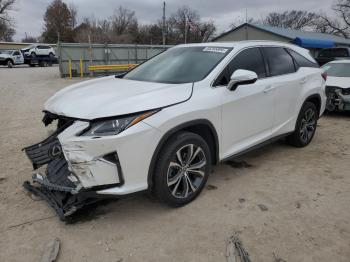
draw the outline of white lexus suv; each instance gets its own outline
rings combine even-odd
[[[258,41],[245,41],[230,43],[210,43],[181,45],[171,48],[147,61],[126,74],[100,78],[79,83],[63,89],[48,100],[45,105],[43,122],[47,125],[57,121],[57,131],[42,142],[24,149],[36,169],[47,164],[46,173],[35,172],[31,182],[26,181],[23,186],[32,192],[45,198],[57,212],[61,219],[65,219],[81,207],[103,197],[122,196],[149,189],[160,201],[173,206],[180,206],[188,203],[197,197],[207,181],[212,166],[270,141],[285,137],[288,143],[297,147],[303,147],[309,144],[315,133],[318,119],[324,111],[326,102],[325,91],[325,75],[307,50],[285,43]]]

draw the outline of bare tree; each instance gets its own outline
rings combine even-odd
[[[71,24],[72,28],[75,28],[77,24],[78,9],[76,5],[72,3],[71,3],[68,8],[70,12],[71,18]]]
[[[331,18],[325,14],[321,14],[315,24],[316,30],[320,32],[325,32],[333,34],[342,36],[346,38],[350,38],[350,0],[338,0],[334,3],[332,8],[336,15],[335,18]]]
[[[110,34],[111,36],[111,28],[110,23],[109,21],[105,19],[101,20],[97,20],[94,16],[89,17],[91,18],[84,17],[82,23],[74,29],[74,41],[77,42],[88,42],[88,38],[90,35],[90,39],[92,43],[111,43]]]
[[[79,42],[88,42],[88,35],[93,43],[107,43],[150,44],[162,44],[162,21],[160,20],[153,24],[145,25],[139,25],[134,11],[121,7],[115,10],[113,15],[107,19],[99,20],[93,17],[88,18],[84,18],[82,23],[74,28],[74,41]],[[166,20],[166,44],[174,44],[183,43],[186,31],[188,42],[205,42],[211,39],[216,30],[215,25],[213,21],[201,21],[200,17],[197,12],[185,6],[180,8]]]
[[[16,0],[0,0],[0,20],[10,21],[10,19],[8,17],[8,12],[10,9],[11,11]]]
[[[200,34],[201,40],[202,42],[206,42],[210,41],[213,37],[215,32],[216,32],[216,27],[213,21],[208,21],[210,22],[205,22],[201,23],[199,29],[200,27]]]
[[[20,41],[23,43],[36,43],[38,42],[38,38],[36,37],[30,36],[26,34],[28,33],[25,33],[25,37]]]
[[[310,12],[298,10],[292,10],[290,11],[285,11],[280,13],[274,12],[268,14],[265,19],[262,20],[263,24],[278,27],[293,29],[300,30],[305,29],[309,29],[314,25],[314,21],[318,18],[317,14]]]
[[[130,28],[135,27],[136,24],[137,26],[137,20],[135,14],[135,12],[120,6],[119,8],[115,10],[113,16],[111,17],[112,29],[115,34],[120,35],[121,35],[127,32]]]
[[[15,0],[0,0],[0,40],[7,41],[12,41],[12,38],[15,33],[12,22],[11,18],[8,15],[8,11],[13,10],[13,5],[14,7]]]

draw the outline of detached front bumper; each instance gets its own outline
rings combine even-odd
[[[46,170],[44,174],[39,171],[35,172],[32,177],[32,183],[26,180],[23,185],[25,189],[36,195],[41,197],[46,200],[49,204],[56,212],[60,219],[64,220],[71,215],[84,206],[100,200],[96,193],[92,191],[84,189],[79,181],[72,173],[69,169],[68,164],[62,152],[61,146],[56,133],[39,143],[23,149],[33,164],[34,171],[47,164]]]
[[[52,119],[59,119],[57,131],[45,140],[36,144],[23,149],[32,163],[34,172],[31,182],[27,181],[23,184],[25,188],[35,194],[45,198],[54,209],[62,220],[84,206],[111,196],[120,197],[140,191],[146,190],[148,186],[148,171],[152,155],[161,136],[159,131],[142,121],[119,134],[114,136],[79,136],[89,126],[88,122],[46,114],[43,120],[46,126],[52,123]]]
[[[69,135],[69,128],[74,123],[66,123],[53,134],[41,142],[23,149],[32,163],[34,171],[31,182],[25,181],[23,185],[28,191],[45,199],[56,212],[61,220],[64,220],[82,207],[98,201],[105,196],[96,193],[96,190],[118,186],[122,184],[121,170],[117,166],[118,157],[116,153],[106,154],[105,159],[102,157],[86,159],[84,163],[79,163],[77,158],[75,161],[67,161],[66,154],[72,154],[72,152],[65,152],[59,139],[58,136],[67,130]],[[97,174],[106,170],[111,172],[115,171],[110,181],[104,181],[108,184],[101,185],[98,178],[89,180],[89,177],[93,177]],[[79,155],[79,146],[74,152]],[[81,145],[80,150],[84,150]],[[46,165],[46,170],[42,167]]]

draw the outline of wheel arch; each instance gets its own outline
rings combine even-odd
[[[307,102],[312,102],[316,106],[318,111],[318,115],[320,115],[321,108],[322,104],[321,96],[318,94],[314,94],[312,95],[311,95],[307,97],[302,105],[302,106]]]
[[[218,137],[217,132],[214,126],[209,120],[205,119],[199,119],[197,120],[193,120],[179,125],[173,128],[166,132],[160,140],[153,154],[150,164],[148,172],[148,176],[147,180],[149,189],[151,189],[153,185],[153,176],[155,167],[161,150],[168,140],[175,134],[182,131],[188,131],[199,135],[207,142],[210,149],[211,150],[212,164],[216,165],[219,161],[219,141]]]
[[[14,64],[14,60],[11,58],[7,58],[5,61],[6,65],[9,60],[10,62],[11,60],[12,64]]]

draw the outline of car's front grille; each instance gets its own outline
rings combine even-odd
[[[33,167],[35,169],[50,162],[51,161],[62,154],[62,151],[61,146],[58,139],[56,135],[55,136],[51,136],[46,139],[43,141],[37,144],[24,148],[24,150],[29,159],[32,161]]]

